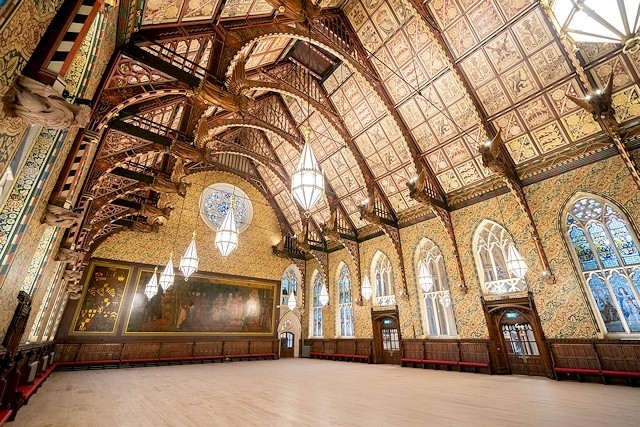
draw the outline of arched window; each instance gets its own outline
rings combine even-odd
[[[443,258],[441,251],[431,240],[423,239],[417,249],[416,257],[417,261],[416,265],[418,282],[418,291],[421,296],[421,301],[423,328],[427,336],[453,336],[457,335],[451,295]]]
[[[314,280],[313,289],[313,301],[312,334],[313,337],[323,337],[323,306],[320,300],[320,294],[323,288],[322,277],[320,273],[316,272]]]
[[[287,305],[289,297],[293,291],[298,296],[298,281],[295,267],[292,265],[286,269],[283,275],[282,282],[282,298],[281,305]]]
[[[373,258],[373,274],[375,281],[376,303],[379,306],[391,306],[396,304],[393,285],[392,267],[389,258],[382,252],[378,251]]]
[[[589,298],[600,323],[608,333],[627,334],[640,333],[640,254],[638,250],[638,239],[627,219],[616,206],[602,198],[590,195],[578,197],[568,204],[565,210],[565,238],[569,241],[574,259],[582,272],[582,277],[588,291]]]
[[[509,234],[503,227],[496,223],[485,219],[477,230],[474,236],[476,259],[483,288],[483,293],[490,295],[498,295],[524,291],[528,288],[524,278],[528,268]]]
[[[339,268],[338,289],[338,297],[339,305],[338,316],[340,336],[346,337],[350,337],[354,336],[353,311],[352,288],[352,284],[350,272],[346,264],[342,263]]]

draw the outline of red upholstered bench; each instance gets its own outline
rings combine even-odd
[[[555,367],[554,370],[558,373],[580,374],[591,375],[601,375],[602,371],[595,369],[570,368]],[[610,371],[613,372],[618,372],[616,371]]]
[[[365,360],[369,361],[370,360],[370,356],[368,355],[353,355],[354,360],[357,359],[361,360]]]
[[[250,356],[253,358],[266,358],[270,357],[275,359],[276,355],[275,353],[258,353],[256,354],[251,354]]]
[[[225,356],[223,355],[202,355],[200,356],[195,356],[191,359],[195,360],[199,360],[220,359],[224,359]]]
[[[617,371],[607,370],[603,370],[601,371],[603,375],[607,375],[625,377],[631,377],[640,378],[640,372],[638,371]]]
[[[467,366],[477,368],[489,368],[489,364],[488,363],[480,362],[473,362],[461,361],[457,363],[461,366]]]
[[[448,365],[458,365],[458,361],[444,360],[425,359],[421,359],[422,363],[429,364]]]

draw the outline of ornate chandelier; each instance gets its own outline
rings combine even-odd
[[[145,288],[144,292],[147,297],[149,300],[155,296],[157,294],[158,290],[158,288],[157,267],[155,267],[154,272],[151,277]]]
[[[328,304],[329,300],[329,295],[327,289],[325,285],[322,285],[318,299],[322,306],[326,306]]]
[[[430,292],[434,285],[433,278],[427,267],[425,262],[419,262],[419,275],[418,282],[420,286],[424,292]]]
[[[303,148],[299,162],[293,173],[291,181],[291,190],[295,199],[302,207],[305,211],[309,211],[316,205],[324,191],[324,178],[312,149],[310,142],[310,131],[307,127],[305,130],[305,144]]]
[[[232,197],[227,213],[220,227],[216,233],[215,239],[215,243],[222,256],[226,257],[237,248],[238,240],[238,233],[234,211],[234,198]]]
[[[190,276],[198,270],[199,264],[199,258],[197,252],[195,238],[195,229],[192,234],[192,239],[185,253],[180,261],[179,268],[182,272],[185,278],[186,282]]]
[[[368,301],[372,296],[373,292],[371,284],[368,275],[365,275],[362,281],[361,292],[362,298],[363,298]]]
[[[160,276],[159,284],[165,292],[174,284],[175,275],[174,270],[172,258],[174,252],[171,252],[170,255],[169,260],[162,273]]]
[[[550,0],[552,11],[556,19],[560,31],[570,37],[574,42],[620,43],[624,44],[623,53],[636,53],[640,48],[640,39],[638,31],[640,24],[640,3],[636,0]]]
[[[297,304],[295,293],[295,292],[291,291],[290,296],[288,298],[287,304],[288,308],[292,311],[296,308]]]
[[[506,264],[508,270],[513,274],[520,279],[524,278],[527,271],[527,267],[524,260],[513,245],[510,245],[509,247]]]

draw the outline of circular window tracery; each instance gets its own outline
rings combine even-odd
[[[230,207],[232,198],[235,200],[234,204],[236,223],[239,232],[241,233],[247,229],[252,221],[253,213],[253,208],[252,203],[248,196],[239,188],[231,184],[225,183],[215,183],[205,188],[200,197],[200,213],[203,220],[213,230],[217,231],[225,217]]]

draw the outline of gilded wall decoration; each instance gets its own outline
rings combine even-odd
[[[71,333],[114,333],[120,311],[125,290],[129,277],[130,269],[126,267],[101,264],[93,264],[89,272],[82,301],[77,312]]]
[[[174,194],[170,195],[170,202],[176,207],[166,224],[156,233],[143,233],[131,231],[123,231],[109,237],[94,250],[93,257],[151,265],[162,266],[166,264],[170,252],[174,250],[174,259],[176,263],[183,254],[191,240],[192,231],[196,230],[196,240],[200,257],[200,271],[266,279],[280,280],[283,271],[289,264],[288,260],[273,255],[271,248],[281,240],[280,228],[275,214],[265,198],[255,187],[235,175],[212,171],[188,175],[187,180],[192,183],[184,200]],[[253,221],[247,230],[240,234],[238,248],[226,258],[222,257],[214,244],[215,232],[205,224],[200,216],[199,203],[200,195],[203,189],[216,182],[226,182],[241,188],[252,201],[254,208]]]
[[[145,293],[145,287],[153,272],[144,269],[138,276],[137,284],[124,333],[168,333],[177,334],[200,333],[229,335],[242,333],[257,334],[272,334],[274,330],[277,284],[246,278],[236,278],[232,279],[194,275],[184,282],[182,276],[177,275],[173,286],[166,291],[159,287],[157,293],[150,298]]]

